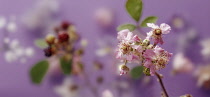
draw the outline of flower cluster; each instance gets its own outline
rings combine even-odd
[[[164,43],[162,37],[164,34],[168,34],[169,33],[171,29],[170,26],[164,23],[161,24],[160,27],[152,23],[147,23],[147,26],[152,28],[152,30],[151,31],[147,33],[147,37],[144,40],[139,37],[136,35],[135,35],[127,29],[123,30],[119,32],[117,38],[119,41],[116,57],[116,58],[121,60],[125,62],[120,68],[120,75],[125,74],[129,71],[129,69],[126,65],[127,62],[133,62],[142,63],[140,64],[144,66],[144,73],[147,75],[154,75],[157,69],[158,70],[163,69],[168,63],[170,58],[172,55],[172,53],[170,53],[158,46],[158,44],[162,44]],[[153,41],[153,44],[150,42]]]

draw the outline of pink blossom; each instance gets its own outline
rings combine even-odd
[[[131,32],[127,29],[123,30],[122,30],[119,32],[118,33],[117,39],[120,41],[122,41],[125,40],[123,41],[127,40],[127,41],[132,39],[133,33]]]
[[[145,59],[144,62],[144,64],[143,64],[145,67],[150,69],[150,74],[153,75],[154,75],[156,70],[159,70],[165,68],[166,64],[168,64],[169,60],[172,55],[172,53],[169,53],[163,49],[158,46],[157,46],[153,49],[147,49],[144,53],[143,55]]]
[[[147,35],[146,39],[152,39],[153,40],[155,44],[159,44],[157,43],[163,44],[162,35],[162,34],[166,34],[170,33],[171,28],[168,24],[162,23],[160,26],[159,28],[159,26],[152,23],[147,23],[147,26],[152,28],[152,30],[151,31],[147,33]]]
[[[116,58],[118,59],[130,61],[138,60],[139,59],[138,55],[139,56],[140,53],[141,55],[142,47],[140,45],[136,45],[136,43],[140,43],[141,41],[141,40],[137,35],[133,36],[133,33],[126,29],[127,30],[123,30],[119,32],[117,37],[119,40],[119,44],[117,50]]]

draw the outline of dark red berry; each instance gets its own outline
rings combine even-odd
[[[70,23],[66,21],[63,21],[61,25],[61,27],[63,30],[67,30],[70,25]]]
[[[60,30],[60,28],[59,27],[55,27],[54,30],[57,34]]]
[[[52,51],[51,47],[47,47],[49,48],[45,48],[44,51],[46,57],[48,57],[52,56]]]
[[[69,39],[69,35],[65,32],[61,32],[63,33],[59,33],[58,39],[59,37],[59,42],[63,43],[61,42],[67,42]]]

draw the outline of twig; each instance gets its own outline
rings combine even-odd
[[[155,73],[156,77],[157,75],[158,81],[160,84],[164,93],[166,97],[169,97],[167,92],[164,86],[161,75],[156,72]]]

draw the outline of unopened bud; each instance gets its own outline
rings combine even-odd
[[[48,35],[47,35],[45,39],[48,44],[54,44],[55,38],[55,36],[50,34]]]
[[[127,74],[129,72],[129,68],[125,65],[121,65],[120,68],[120,75]]]
[[[150,43],[150,41],[146,39],[144,40],[143,41],[143,46],[148,46]]]
[[[145,66],[143,71],[146,76],[150,76],[151,74],[150,73],[150,69],[146,67]]]

